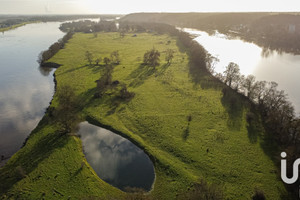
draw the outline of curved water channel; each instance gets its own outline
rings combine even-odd
[[[289,99],[295,107],[296,114],[300,115],[300,89],[299,91],[300,80],[299,76],[300,72],[300,55],[295,55],[288,53],[268,50],[260,47],[253,43],[246,42],[239,39],[229,39],[226,35],[218,33],[211,35],[202,31],[191,29],[185,29],[183,30],[197,37],[194,39],[201,44],[208,52],[220,60],[215,66],[215,72],[221,73],[225,71],[225,67],[231,62],[237,63],[240,67],[241,74],[247,75],[252,74],[256,76],[256,80],[276,81],[279,85],[279,89],[284,90],[288,95]]]

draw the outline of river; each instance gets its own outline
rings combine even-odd
[[[26,138],[35,127],[41,119],[52,98],[54,90],[53,74],[54,70],[44,71],[40,69],[37,60],[40,52],[47,49],[53,43],[63,37],[64,33],[58,29],[60,22],[50,22],[48,23],[41,23],[29,24],[0,34],[0,139],[0,152],[1,160],[0,167],[12,155],[19,150]]]
[[[183,30],[195,36],[195,40],[201,44],[208,52],[220,60],[215,66],[215,72],[221,73],[225,71],[225,68],[231,61],[239,65],[241,74],[247,75],[252,74],[256,77],[256,80],[276,81],[279,85],[278,88],[285,91],[288,95],[289,100],[291,101],[295,108],[296,114],[300,115],[300,91],[298,87],[300,84],[300,80],[299,76],[300,72],[300,55],[294,55],[289,53],[267,50],[260,47],[253,43],[246,42],[237,38],[234,39],[230,38],[223,34],[217,33],[213,35],[209,35],[208,33],[202,31],[190,29],[185,29]]]

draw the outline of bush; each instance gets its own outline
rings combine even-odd
[[[135,93],[131,92],[128,91],[127,88],[126,84],[123,84],[119,94],[119,97],[124,100],[128,100],[134,97],[135,95]]]
[[[263,191],[257,189],[255,192],[256,193],[252,196],[252,200],[266,200],[265,196]]]

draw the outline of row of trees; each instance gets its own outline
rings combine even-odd
[[[74,33],[72,32],[68,32],[64,37],[57,42],[56,42],[50,46],[48,50],[41,52],[38,58],[38,62],[42,65],[53,56],[61,49],[64,48],[65,43],[70,39],[71,39]]]
[[[104,57],[103,61],[105,65],[108,65],[110,63],[116,65],[120,64],[120,60],[119,51],[113,51],[110,55],[110,57]],[[95,65],[99,65],[101,61],[102,63],[102,58],[100,57],[99,56],[94,58],[94,54],[89,51],[86,51],[85,56],[85,58],[88,62],[90,66]]]
[[[67,22],[60,25],[59,29],[64,32],[70,32],[68,31],[77,32],[82,32],[87,33],[104,31],[107,32],[115,32],[118,30],[114,21],[109,21],[101,20],[100,22],[96,22],[89,20],[82,20],[84,21],[79,21]]]
[[[292,105],[288,100],[287,94],[283,90],[279,90],[277,82],[256,81],[255,76],[251,75],[245,76],[240,74],[240,70],[238,65],[231,62],[226,68],[223,74],[219,73],[215,74],[215,76],[227,85],[238,92],[242,94],[258,106],[259,110],[260,110],[266,126],[277,142],[279,144],[285,148],[289,147],[292,152],[289,152],[293,155],[300,155],[300,148],[297,146],[300,145],[300,120],[295,115],[294,107]],[[211,67],[209,71],[212,71]]]
[[[153,67],[153,69],[160,65],[160,55],[161,55],[159,51],[154,48],[150,50],[149,50],[144,54],[143,63],[145,65]],[[166,61],[168,65],[170,65],[174,56],[174,50],[170,49],[167,49],[165,53],[166,53],[165,57],[165,61]]]
[[[214,73],[212,62],[207,65],[209,70],[220,80],[237,92],[243,95],[256,105],[257,109],[260,111],[263,122],[268,134],[269,139],[274,140],[281,150],[288,153],[288,172],[289,176],[292,176],[293,166],[294,160],[300,157],[300,119],[295,114],[294,106],[289,101],[287,95],[283,90],[279,90],[277,82],[257,81],[256,80],[255,76],[251,75],[245,76],[240,74],[240,70],[238,65],[234,63],[229,63],[224,73]],[[300,183],[300,179],[298,182],[292,185],[287,185],[293,195],[298,195],[298,187]],[[247,113],[247,121],[250,123],[248,118],[254,117],[252,113]]]

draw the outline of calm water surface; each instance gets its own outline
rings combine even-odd
[[[40,52],[47,49],[51,44],[55,42],[65,34],[58,29],[60,22],[51,22],[49,23],[42,23],[30,24],[4,33],[0,33],[0,139],[0,156],[5,158],[4,162],[1,158],[0,166],[4,164],[5,160],[16,152],[22,145],[25,139],[36,126],[42,117],[51,100],[54,90],[53,75],[53,71],[44,71],[40,69],[37,60]]]
[[[186,31],[197,36],[195,40],[201,44],[210,54],[219,58],[220,62],[216,64],[215,72],[224,72],[227,65],[231,62],[236,62],[240,67],[241,74],[247,75],[252,74],[256,76],[257,80],[276,81],[279,85],[279,89],[284,90],[288,95],[289,99],[295,107],[297,116],[300,114],[300,77],[299,79],[300,71],[300,56],[287,53],[280,53],[276,51],[267,51],[260,47],[252,43],[245,42],[238,39],[228,39],[226,35],[217,33],[211,36],[205,32],[189,29],[183,29]]]
[[[108,183],[123,190],[126,186],[141,188],[149,192],[154,181],[154,170],[153,165],[150,159],[143,151],[128,140],[108,130],[92,125],[87,122],[83,122],[78,126],[80,127],[78,133],[81,137],[87,161],[88,161],[99,177]]]

